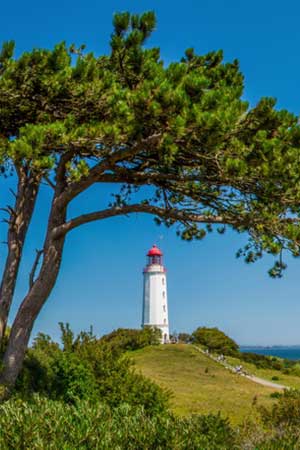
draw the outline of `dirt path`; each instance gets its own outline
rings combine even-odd
[[[289,387],[275,383],[271,382],[272,381],[267,380],[251,375],[244,375],[245,377],[254,382],[265,386],[280,390],[289,389]]]
[[[200,348],[194,345],[193,346],[194,348],[209,358],[220,364],[227,369],[240,376],[242,376],[250,380],[251,381],[264,386],[273,388],[277,390],[291,389],[290,388],[290,387],[275,383],[272,382],[256,376],[237,371],[236,368],[212,355],[211,355]]]

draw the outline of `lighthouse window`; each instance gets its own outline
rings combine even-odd
[[[166,312],[166,305],[163,305],[163,311]]]
[[[165,284],[165,280],[163,276],[162,281],[163,286]]]
[[[163,291],[162,294],[163,298],[165,298],[165,291]]]
[[[164,324],[166,324],[166,319],[164,319]]]

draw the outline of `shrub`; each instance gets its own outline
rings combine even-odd
[[[273,391],[270,395],[271,398],[280,398],[280,397],[282,394],[280,392],[276,391],[274,393]]]
[[[257,368],[264,369],[284,370],[284,365],[283,360],[264,355],[254,353],[250,352],[241,352],[239,356],[241,360],[246,361],[245,362],[254,364]]]
[[[252,450],[294,450],[299,449],[299,432],[294,432],[289,429],[284,429],[279,432],[263,427],[258,418],[248,418],[236,431],[236,444],[235,449]]]
[[[292,374],[296,376],[300,376],[300,367],[299,362],[296,361],[263,355],[250,352],[240,352],[239,358],[245,362],[254,364],[257,368],[262,369],[271,369],[280,371],[285,374]]]
[[[130,450],[165,450],[234,449],[235,434],[228,422],[219,415],[195,416],[183,419],[177,418],[168,413],[160,414],[151,417],[147,416],[142,408],[133,408],[125,404],[112,409],[105,405],[79,401],[75,406],[35,396],[28,402],[17,399],[12,399],[0,406],[0,449],[12,449],[27,448],[33,450],[48,449],[75,450],[92,449],[105,450],[109,449]]]
[[[130,404],[143,406],[148,415],[164,411],[168,406],[169,392],[134,371],[130,359],[119,350],[112,350],[110,343],[103,340],[99,340],[90,332],[81,332],[76,338],[68,326],[61,325],[62,335],[62,349],[47,336],[40,334],[34,342],[25,359],[24,366],[17,382],[16,389],[19,394],[27,398],[34,393],[39,393],[52,399],[72,403],[85,399],[91,402],[101,401],[114,407],[124,402]],[[147,336],[152,334],[143,333]]]
[[[300,448],[300,433],[299,429],[300,421],[300,391],[292,390],[287,390],[282,393],[274,393],[271,395],[273,398],[277,397],[278,401],[270,408],[259,406],[258,411],[260,412],[261,420],[255,423],[248,420],[239,428],[238,437],[238,448],[242,448],[270,450],[292,450]]]
[[[295,364],[291,367],[285,369],[284,372],[285,373],[292,374],[292,375],[300,377],[300,367],[299,362],[295,361],[294,363]]]
[[[192,334],[193,338],[193,342],[203,345],[210,351],[226,355],[237,356],[239,347],[233,340],[224,333],[217,328],[213,328],[199,327]]]
[[[103,336],[100,340],[101,343],[105,343],[110,346],[111,351],[118,352],[120,353],[126,351],[131,350],[131,351],[143,348],[149,345],[156,345],[160,344],[161,338],[161,332],[158,328],[150,327],[146,327],[143,329],[126,329],[120,328],[108,334]]]
[[[293,427],[300,428],[300,390],[285,390],[279,397],[277,403],[273,405],[271,409],[268,409],[264,407],[260,407],[259,410],[264,424],[270,427],[274,428],[288,428]]]
[[[178,341],[181,343],[188,343],[192,342],[193,339],[191,334],[185,333],[186,332],[182,332],[178,334]]]
[[[55,366],[53,371],[55,375],[53,379],[52,388],[49,397],[56,399],[60,399],[66,402],[74,402],[78,399],[94,400],[97,399],[97,384],[95,375],[91,368],[75,354],[62,352],[53,362]]]
[[[178,427],[179,435],[178,437],[182,439],[182,446],[174,447],[175,448],[181,448],[189,450],[192,449],[233,449],[235,446],[235,434],[229,423],[228,419],[223,419],[220,414],[211,414],[207,415],[196,415],[189,418],[184,418],[179,421]]]

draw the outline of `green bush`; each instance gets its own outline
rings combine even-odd
[[[117,352],[132,351],[143,348],[149,345],[156,345],[160,344],[161,338],[161,333],[160,329],[152,327],[146,327],[143,329],[126,329],[120,328],[108,334],[103,336],[100,340],[101,343],[104,343],[110,346],[111,351]]]
[[[273,405],[271,409],[268,409],[264,407],[260,407],[260,411],[262,419],[265,425],[274,428],[288,428],[292,427],[299,428],[300,426],[300,390],[286,390],[280,395],[277,403]]]
[[[262,369],[271,369],[280,371],[285,374],[292,374],[296,376],[300,376],[300,370],[299,363],[296,361],[263,355],[250,352],[240,352],[239,358],[245,362],[254,364],[257,368]]]
[[[279,392],[277,391],[273,392],[270,394],[271,399],[272,398],[277,398],[277,399],[281,397],[279,396],[283,395]]]
[[[270,450],[295,450],[300,448],[300,391],[294,390],[286,390],[282,393],[276,393],[277,401],[271,408],[261,407],[257,407],[260,414],[260,420],[253,424],[249,420],[240,427],[237,434],[238,438],[238,448]],[[275,392],[271,397],[275,398]]]
[[[218,353],[226,355],[237,356],[239,348],[235,341],[233,340],[224,333],[217,328],[198,327],[192,334],[193,342],[200,344],[206,347],[209,351]]]
[[[181,332],[178,335],[178,342],[181,343],[188,343],[192,342],[193,338],[192,337],[189,333]]]
[[[290,367],[285,369],[283,372],[288,374],[292,374],[292,375],[300,377],[300,366],[299,361],[292,361],[293,363],[294,364]]]
[[[210,414],[208,415],[196,415],[189,418],[179,419],[177,427],[178,437],[177,447],[175,446],[174,448],[191,450],[189,449],[211,449],[209,450],[218,449],[234,449],[236,438],[235,434],[229,423],[228,419],[223,419],[220,414]],[[180,441],[182,438],[182,446],[180,446]]]
[[[152,414],[164,411],[168,406],[169,392],[134,371],[130,359],[119,349],[112,349],[111,343],[104,340],[99,340],[90,332],[81,332],[76,338],[69,327],[61,324],[62,338],[62,347],[55,343],[48,336],[41,334],[36,338],[32,347],[28,352],[25,360],[23,369],[17,381],[16,390],[23,398],[29,398],[34,392],[55,400],[61,400],[65,402],[72,403],[85,399],[91,402],[101,401],[113,407],[125,402],[129,404],[142,406],[148,414]],[[144,335],[152,337],[151,333],[145,332]]]
[[[235,435],[227,420],[221,418],[220,415],[196,416],[184,419],[177,418],[168,413],[160,414],[151,417],[147,416],[142,408],[134,408],[125,404],[113,409],[105,405],[97,404],[81,401],[75,405],[71,405],[39,397],[34,397],[28,402],[16,399],[12,399],[0,406],[0,446],[1,450],[26,448],[31,450],[42,449],[78,450],[89,449],[108,450],[112,449],[127,450],[200,450],[234,449]]]
[[[96,399],[97,385],[95,375],[90,366],[83,361],[75,353],[66,353],[62,352],[53,362],[55,365],[54,369],[55,375],[52,384],[52,390],[50,393],[51,398],[61,399],[67,402],[74,402],[78,399]]]

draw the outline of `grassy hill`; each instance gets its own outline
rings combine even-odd
[[[170,389],[173,395],[171,402],[173,411],[178,414],[183,415],[197,413],[221,412],[225,416],[229,416],[233,423],[241,422],[242,419],[250,414],[255,414],[256,409],[252,404],[271,405],[274,400],[269,396],[275,389],[259,385],[229,371],[205,355],[199,352],[190,345],[182,344],[171,344],[161,346],[149,347],[133,352],[132,355],[137,369],[160,385]]]

